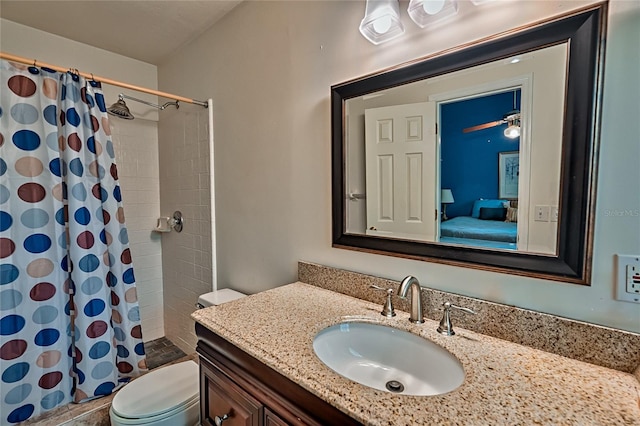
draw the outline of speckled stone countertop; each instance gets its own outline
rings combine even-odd
[[[427,319],[423,325],[410,324],[407,312],[397,311],[397,317],[388,319],[380,315],[381,305],[369,302],[299,282],[263,292],[225,304],[196,311],[192,316],[197,321],[236,346],[359,421],[368,425],[528,425],[532,424],[593,425],[640,425],[640,384],[633,375],[571,359],[473,332],[457,327],[455,336],[447,337],[436,333],[437,322]],[[312,342],[316,333],[326,327],[343,321],[378,322],[409,331],[429,339],[445,348],[458,358],[464,367],[466,376],[463,384],[452,392],[437,396],[405,396],[377,390],[352,382],[329,369],[314,354]]]

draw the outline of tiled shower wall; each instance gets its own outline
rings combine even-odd
[[[156,225],[160,210],[158,155],[158,129],[156,121],[137,119],[131,121],[110,117],[112,135],[121,188],[132,257],[135,272],[143,333],[143,338],[145,342],[164,336],[162,272],[162,248],[160,235],[151,231]]]
[[[164,319],[166,337],[187,354],[195,352],[196,339],[193,320],[189,316],[195,309],[195,303],[199,295],[211,291],[212,281],[209,170],[208,116],[207,110],[197,106],[181,105],[179,110],[163,111],[159,124],[161,211],[163,216],[171,216],[176,209],[182,212],[185,221],[182,233],[170,232],[162,236],[163,255]]]

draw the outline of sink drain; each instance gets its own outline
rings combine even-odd
[[[385,386],[387,390],[391,391],[389,392],[399,393],[404,391],[404,386],[401,382],[394,380],[392,380],[387,382]]]

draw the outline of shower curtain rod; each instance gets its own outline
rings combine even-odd
[[[91,73],[81,72],[75,69],[66,68],[14,55],[0,51],[0,59],[4,59],[24,64],[52,69],[59,72],[65,72],[70,71],[83,77],[92,79],[94,81],[137,91],[166,98],[198,105],[208,108],[208,103],[206,102],[180,96],[139,86],[134,85],[103,77],[97,76]]]

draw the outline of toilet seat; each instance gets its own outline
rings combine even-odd
[[[176,415],[181,412],[189,410],[199,403],[199,382],[198,365],[192,361],[187,361],[157,369],[133,381],[122,388],[114,397],[110,411],[112,416],[117,418],[120,424],[144,424],[158,422]]]

